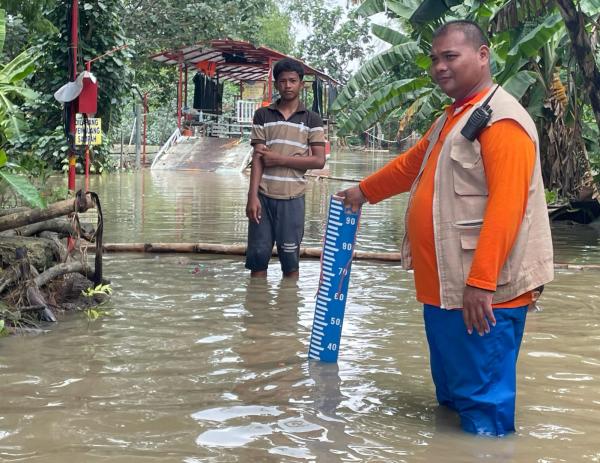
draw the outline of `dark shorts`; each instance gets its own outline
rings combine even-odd
[[[272,253],[273,246],[276,242],[282,270],[284,274],[294,272],[299,269],[299,251],[304,232],[304,225],[305,205],[304,196],[292,199],[274,199],[258,194],[262,210],[260,224],[249,220],[248,233],[248,243],[246,257],[246,268],[252,271],[263,271],[267,269]]]

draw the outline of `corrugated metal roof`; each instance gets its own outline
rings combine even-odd
[[[230,80],[237,83],[250,80],[267,80],[269,71],[268,67],[269,57],[274,62],[287,57],[291,58],[299,62],[305,68],[305,75],[315,75],[334,84],[339,85],[340,83],[326,74],[309,66],[302,61],[266,47],[256,47],[250,43],[236,40],[223,39],[207,41],[173,50],[166,50],[149,57],[162,64],[173,65],[178,64],[180,60],[191,68],[200,61],[211,61],[217,63],[217,71],[220,79]]]

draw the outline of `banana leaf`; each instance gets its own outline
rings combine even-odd
[[[392,45],[393,46],[402,44],[411,41],[411,38],[398,31],[386,26],[384,26],[377,24],[373,24],[371,29],[374,35],[380,39]]]
[[[4,169],[0,169],[0,178],[7,182],[15,193],[22,197],[31,207],[43,208],[47,207],[45,201],[36,188],[25,177],[13,174]]]
[[[35,63],[36,57],[31,50],[25,50],[0,69],[0,82],[7,83],[15,83],[21,81],[35,70]]]
[[[517,100],[520,100],[528,89],[537,81],[537,77],[535,72],[531,71],[520,71],[515,74],[509,77],[502,85],[505,90],[509,93],[513,95]]]
[[[554,13],[546,18],[544,22],[532,30],[514,45],[508,53],[503,71],[498,78],[499,82],[504,82],[509,76],[517,72],[529,58],[536,56],[546,43],[562,28],[564,28],[564,23],[559,13]]]
[[[348,116],[347,120],[342,123],[341,130],[364,130],[369,127],[392,111],[403,105],[407,105],[423,94],[431,91],[431,81],[429,78],[422,77],[413,79],[404,79],[385,86],[378,91],[374,93]]]
[[[389,11],[401,18],[408,20],[419,7],[421,2],[418,0],[366,0],[357,8],[356,12],[363,17],[368,17],[380,13],[386,13]]]
[[[385,12],[386,8],[386,0],[364,0],[356,10],[357,14],[364,17],[368,17],[374,15],[378,13]]]
[[[386,73],[395,66],[407,61],[414,61],[417,55],[421,54],[421,50],[416,42],[406,42],[395,46],[381,53],[365,63],[350,80],[336,99],[332,106],[332,110],[338,110],[348,105],[348,104],[357,92],[366,87],[372,82]]]

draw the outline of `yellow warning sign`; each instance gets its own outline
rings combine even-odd
[[[77,115],[76,122],[75,145],[100,145],[102,141],[101,118],[89,118],[85,119]]]

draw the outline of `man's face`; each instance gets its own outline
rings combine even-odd
[[[298,98],[300,91],[303,87],[304,83],[300,78],[297,72],[291,71],[283,71],[279,76],[276,82],[276,87],[283,101],[290,101]]]
[[[476,49],[467,40],[463,32],[455,29],[451,29],[447,32],[436,38],[433,42],[430,55],[432,60],[430,71],[433,79],[439,86],[443,92],[452,98],[459,100],[472,94],[477,88],[488,76],[489,62],[489,48],[484,45]]]

